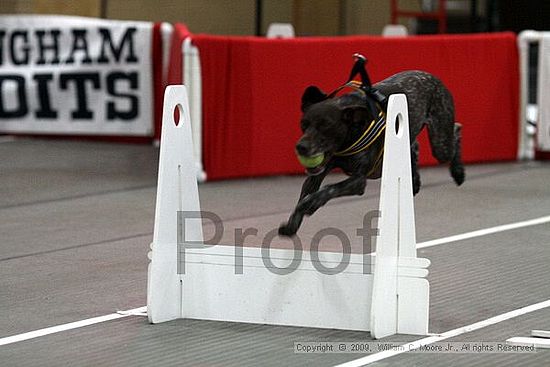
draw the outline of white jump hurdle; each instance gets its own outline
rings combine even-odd
[[[197,248],[196,243],[202,243],[202,232],[200,220],[186,220],[184,232],[178,220],[178,211],[200,211],[186,92],[185,86],[172,86],[167,88],[165,95],[154,235],[151,247],[148,280],[148,315],[150,322],[157,323],[179,318],[186,318],[369,331],[376,338],[402,333],[425,335],[428,330],[429,285],[426,279],[429,260],[417,258],[411,176],[407,105],[405,95],[392,95],[389,100],[380,207],[381,212],[380,231],[376,254],[351,254],[348,267],[335,275],[318,272],[320,262],[328,267],[341,262],[342,254],[336,253],[271,249],[268,254],[260,248],[217,246]],[[173,110],[178,104],[182,107],[181,121],[177,127],[173,120]],[[296,263],[295,270],[281,276],[280,269],[292,262]],[[374,265],[374,274],[364,272],[364,264]],[[242,264],[240,273],[235,275],[235,264]]]

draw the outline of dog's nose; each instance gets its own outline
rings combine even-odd
[[[307,155],[309,151],[309,145],[304,141],[299,141],[296,145],[296,150],[298,154],[303,155]]]

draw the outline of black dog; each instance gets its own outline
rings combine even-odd
[[[357,91],[335,98],[330,98],[317,87],[309,86],[302,95],[302,112],[301,127],[303,134],[296,145],[297,155],[304,157],[325,157],[317,166],[307,169],[308,176],[303,185],[299,201],[288,221],[279,227],[279,235],[291,236],[296,233],[305,215],[311,215],[332,198],[350,195],[363,195],[366,185],[366,179],[376,179],[381,177],[381,160],[383,149],[383,133],[364,150],[354,153],[352,148],[368,128],[371,122],[380,117],[378,111],[373,111],[366,102],[367,96]],[[408,104],[413,184],[413,194],[418,193],[421,185],[417,167],[418,155],[418,143],[416,138],[425,125],[427,125],[432,154],[441,163],[450,162],[450,172],[457,185],[461,185],[466,177],[461,159],[461,125],[454,122],[454,105],[452,95],[439,79],[428,73],[420,71],[406,71],[394,75],[373,86],[385,96],[402,92],[406,95]],[[324,178],[333,168],[340,168],[350,177],[345,180],[319,189]]]

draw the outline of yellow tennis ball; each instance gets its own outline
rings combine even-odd
[[[318,166],[323,162],[325,158],[324,153],[321,153],[316,155],[307,157],[307,156],[298,155],[298,159],[299,161],[304,167],[309,168],[313,168]]]

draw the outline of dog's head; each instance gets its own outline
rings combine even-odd
[[[364,101],[358,95],[347,95],[336,98],[330,98],[316,86],[310,86],[305,91],[302,97],[302,110],[301,127],[303,134],[296,145],[296,153],[302,157],[309,158],[323,156],[323,161],[316,166],[307,168],[309,174],[315,175],[323,172],[327,164],[335,153],[343,149],[347,143],[351,140],[357,131],[361,131],[370,115]]]

